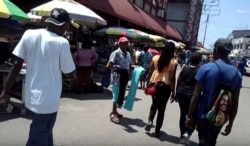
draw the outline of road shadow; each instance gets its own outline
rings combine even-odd
[[[81,100],[96,100],[105,99],[103,100],[108,99],[108,100],[112,99],[112,93],[109,89],[105,89],[104,87],[103,92],[104,93],[83,93],[79,94],[74,92],[62,92],[61,98],[69,98]]]
[[[132,127],[132,126],[143,127],[147,124],[142,121],[144,120],[139,119],[135,118],[137,119],[127,118],[129,117],[124,117],[120,119],[120,125],[124,127],[126,129],[123,129],[129,133],[134,133],[138,132],[137,130]]]
[[[67,91],[62,92],[61,98],[68,98],[82,100],[111,100],[112,98],[112,91],[108,89],[104,88],[103,93],[84,93],[78,94],[74,92],[65,92]],[[135,101],[139,101],[143,99],[140,98],[135,98]],[[126,97],[123,99],[126,100]]]
[[[179,143],[180,139],[181,138],[171,135],[170,135],[163,131],[161,131],[160,136],[161,137],[156,137],[155,134],[156,133],[152,133],[146,132],[146,136],[147,135],[152,138],[156,138],[158,139],[163,142],[166,141],[174,144],[178,144],[182,145]],[[190,142],[190,146],[198,146],[198,143],[191,141]]]
[[[21,114],[21,110],[22,104],[14,101],[10,101],[12,102],[9,104],[13,105],[14,108],[13,109],[11,113],[1,113],[0,116],[0,122],[2,122],[10,120],[19,118],[23,118],[31,120],[32,118],[32,114],[28,109],[25,114]]]

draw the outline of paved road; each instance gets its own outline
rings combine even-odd
[[[142,90],[138,90],[137,95],[137,99],[132,112],[127,111],[123,109],[119,111],[125,116],[122,120],[120,125],[117,125],[110,122],[109,115],[112,106],[111,97],[111,93],[108,89],[102,94],[86,94],[78,95],[71,93],[63,93],[57,120],[54,130],[54,137],[55,145],[60,146],[113,146],[122,145],[120,146],[145,145],[170,146],[179,145],[179,130],[178,126],[179,112],[178,104],[172,104],[168,103],[165,115],[164,123],[162,128],[163,134],[160,139],[155,138],[150,134],[145,133],[144,128],[147,119],[151,101],[150,96],[145,96]],[[250,119],[249,117],[250,105],[249,95],[250,91],[250,77],[244,77],[243,86],[240,99],[240,104],[237,118],[234,125],[232,133],[227,137],[219,136],[218,141],[218,146],[250,146],[250,140],[249,136],[250,132]],[[28,136],[29,126],[31,121],[28,116],[20,116],[17,108],[12,114],[0,115],[0,127],[1,131],[0,136],[0,146],[24,146]],[[192,141],[191,145],[197,145],[198,140],[197,137],[197,132],[195,132],[191,138]]]

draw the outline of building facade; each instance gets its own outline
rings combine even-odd
[[[195,46],[197,42],[199,27],[202,10],[204,0],[129,0],[141,8],[145,11],[161,19],[165,22],[171,26],[175,27],[182,36],[184,39],[185,43],[189,46]]]
[[[234,30],[229,34],[228,39],[232,40],[233,39],[234,39],[246,36],[250,36],[250,30]]]

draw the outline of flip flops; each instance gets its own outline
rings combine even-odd
[[[115,113],[111,112],[110,114],[110,118],[112,115],[117,115],[118,117],[119,118],[123,118],[123,115],[118,113]]]
[[[111,114],[110,118],[111,122],[115,123],[116,124],[120,124],[120,122],[119,118],[117,114]]]

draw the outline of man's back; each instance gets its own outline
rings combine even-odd
[[[204,117],[205,111],[212,105],[215,98],[217,91],[219,88],[220,83],[222,82],[227,85],[229,85],[232,90],[240,89],[241,85],[241,76],[237,69],[233,65],[228,62],[227,63],[221,60],[217,60],[216,62],[218,66],[214,63],[209,63],[205,65],[201,66],[196,75],[196,80],[202,83],[204,88],[201,99],[200,104],[199,114],[199,118],[203,119]]]
[[[17,56],[24,59],[27,63],[26,69],[27,69],[26,73],[25,96],[25,102],[27,107],[33,111],[39,113],[49,113],[57,111],[59,105],[59,101],[62,87],[62,73],[68,73],[74,71],[74,65],[67,40],[61,37],[54,33],[48,31],[44,29],[39,29],[37,30],[30,30],[26,31],[21,41],[15,49],[13,53]]]

